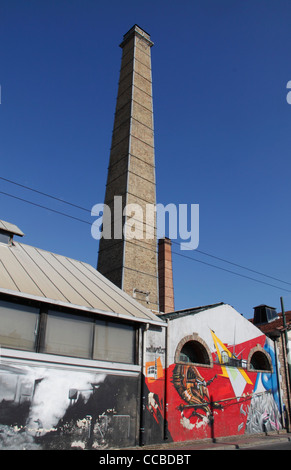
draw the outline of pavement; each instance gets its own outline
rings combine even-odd
[[[135,450],[148,451],[146,450],[155,451],[179,451],[210,450],[237,450],[259,445],[268,445],[281,442],[286,442],[291,441],[291,433],[284,430],[281,431],[247,435],[240,435],[227,437],[223,437],[215,439],[208,439],[180,442],[165,442],[158,444],[144,446],[124,449],[123,450]]]

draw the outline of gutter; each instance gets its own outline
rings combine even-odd
[[[46,297],[38,296],[17,291],[13,291],[9,289],[0,288],[0,294],[2,294],[16,297],[21,299],[30,300],[55,306],[62,307],[74,310],[79,310],[80,312],[84,312],[101,315],[127,321],[136,322],[142,324],[150,324],[160,326],[165,326],[165,320],[159,320],[158,316],[156,321],[150,318],[134,316],[107,311],[100,309],[70,303],[58,300],[52,299]]]

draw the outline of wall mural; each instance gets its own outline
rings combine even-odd
[[[90,369],[77,369],[45,363],[28,363],[6,360],[2,356],[0,364],[0,449],[101,449],[134,446],[138,443],[139,429],[141,386],[139,374],[121,375]],[[259,344],[268,354],[275,365],[275,357],[272,342],[263,335],[248,341],[229,345],[217,334],[211,331],[211,366],[205,366],[188,363],[173,363],[165,370],[165,348],[147,347],[148,361],[145,368],[145,421],[144,432],[145,444],[162,442],[166,429],[169,440],[178,441],[277,430],[281,429],[281,414],[276,367],[272,367],[274,372],[258,372],[247,369],[247,359],[251,351]]]
[[[206,382],[199,372],[196,366],[177,364],[173,370],[172,381],[176,389],[183,401],[178,408],[181,412],[181,416],[184,417],[184,410],[187,409],[191,410],[191,416],[196,416],[199,418],[203,419],[211,414],[212,408],[217,408],[222,409],[222,405],[211,401],[209,394],[208,387],[218,375],[216,375]]]
[[[139,389],[137,377],[125,377],[117,375],[108,375],[92,371],[81,371],[48,367],[35,367],[7,363],[2,359],[0,365],[0,448],[9,450],[18,449],[104,449],[111,446],[127,446],[136,444],[137,398]]]
[[[156,381],[152,375],[146,379],[149,390],[149,404],[148,409],[157,420],[155,408],[151,403],[154,395],[156,408],[160,410],[161,419],[166,418],[169,437],[174,441],[209,438],[248,433],[256,433],[281,429],[281,412],[278,391],[276,368],[272,367],[274,372],[259,372],[247,370],[247,359],[251,350],[259,345],[268,353],[275,366],[275,358],[272,344],[264,335],[243,343],[230,345],[225,343],[211,330],[213,343],[212,354],[213,366],[209,367],[184,363],[175,363],[170,365],[167,372],[167,412],[165,417],[160,405],[164,393],[163,389],[161,367],[156,367]],[[161,358],[157,357],[156,366],[161,365]]]

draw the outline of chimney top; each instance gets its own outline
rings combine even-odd
[[[172,243],[171,239],[170,239],[166,237],[163,238],[158,240],[158,243],[161,245],[167,244],[172,245]]]
[[[123,36],[123,40],[119,47],[123,48],[126,43],[135,35],[141,38],[147,42],[150,47],[152,47],[154,43],[151,41],[149,33],[148,33],[136,24]]]

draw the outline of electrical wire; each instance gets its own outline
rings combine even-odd
[[[91,222],[86,221],[82,219],[69,215],[60,211],[55,210],[46,206],[41,205],[37,203],[32,202],[20,197],[7,193],[3,191],[0,191],[0,194],[2,194],[21,201],[40,208],[43,209],[47,210],[54,213],[70,218],[75,220],[81,222],[91,225]]]
[[[25,189],[44,196],[52,199],[57,201],[71,206],[82,210],[88,212],[92,212],[88,209],[83,207],[67,201],[65,200],[51,195],[32,188],[22,184],[16,182],[6,178],[0,176],[0,179],[9,183]]]
[[[263,273],[241,265],[227,260],[216,256],[205,252],[198,249],[195,249],[195,252],[198,252],[204,255],[232,265],[249,271],[259,275],[264,276],[277,281],[283,283],[287,284],[291,286],[291,283]],[[172,240],[171,240],[173,244],[175,244],[179,245],[179,243]]]
[[[287,292],[291,292],[291,290],[286,289],[251,277],[207,262],[189,256],[182,253],[179,253],[172,250],[172,254],[197,262],[201,264],[227,272],[231,274],[257,282],[278,289],[283,290]],[[87,221],[79,218],[34,202],[28,200],[0,190],[0,194],[4,195],[40,208],[74,220],[85,224],[92,225],[92,222]],[[57,201],[90,213],[92,212],[88,209],[65,200],[40,191],[0,176],[0,179],[7,182],[44,196]],[[263,273],[216,256],[202,251],[197,248],[195,251],[212,258],[232,265],[269,278],[285,284],[291,285],[291,283],[279,279]],[[157,251],[151,248],[143,246],[144,248],[154,252],[157,254]],[[179,243],[171,240],[173,244],[179,245]],[[129,239],[128,243],[133,243]]]
[[[49,194],[32,188],[26,185],[21,184],[6,178],[0,176],[0,179],[9,183],[20,187],[33,192],[39,194],[57,201],[68,205],[84,211],[91,213],[90,210],[81,206]],[[254,273],[277,281],[291,286],[291,283],[277,278],[261,272],[233,262],[195,248],[195,251],[204,255],[223,262],[237,267]],[[67,217],[71,217],[66,214],[60,213],[62,212],[54,211]],[[173,244],[179,245],[179,243],[171,240]],[[81,221],[88,224],[91,222]],[[32,202],[28,201],[26,202],[33,204]],[[44,207],[46,210],[51,210],[45,207]]]
[[[271,284],[261,280],[253,278],[237,272],[229,270],[220,266],[214,265],[210,263],[208,263],[186,255],[181,253],[179,253],[172,251],[172,254],[174,254],[188,259],[208,266],[230,273],[235,275],[241,277],[272,287],[281,290],[283,290],[287,292],[291,292],[291,290],[289,290],[285,288]]]

